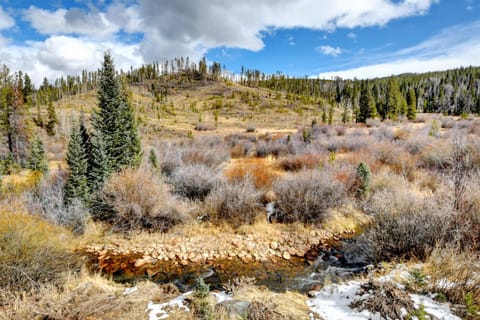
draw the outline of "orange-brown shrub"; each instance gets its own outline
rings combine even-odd
[[[318,167],[320,163],[321,159],[321,155],[311,154],[305,154],[301,155],[291,155],[281,159],[278,162],[278,167],[285,171],[298,171],[304,169],[313,169]]]
[[[270,164],[268,164],[262,159],[243,159],[234,165],[225,172],[225,175],[229,181],[239,181],[249,177],[257,189],[265,189],[271,187],[273,181],[277,175]]]

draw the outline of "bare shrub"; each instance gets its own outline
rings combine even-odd
[[[230,154],[232,158],[239,158],[247,156],[249,156],[251,152],[254,148],[254,143],[248,140],[241,140],[243,141],[238,141],[231,149]]]
[[[197,131],[210,131],[215,130],[215,126],[210,124],[209,124],[200,123],[196,124],[194,129]]]
[[[203,164],[190,164],[178,168],[168,177],[167,182],[173,185],[175,194],[194,200],[203,200],[213,188],[216,182],[219,178],[219,173],[213,169]]]
[[[327,216],[327,209],[337,207],[344,202],[346,194],[345,186],[335,179],[332,172],[329,172],[325,169],[321,171],[317,170],[306,170],[296,174],[288,174],[278,179],[274,183],[273,188],[277,196],[277,200],[275,204],[275,213],[276,217],[279,221],[289,223],[299,221],[306,223],[318,223],[323,221]]]
[[[455,234],[449,230],[449,219],[454,214],[447,204],[441,202],[436,199],[418,199],[402,187],[378,192],[371,196],[367,209],[373,216],[373,222],[359,238],[353,250],[363,250],[370,261],[377,262],[401,257],[425,259],[433,248],[439,243],[443,243],[451,241],[455,238]]]
[[[387,121],[384,122],[384,123],[379,126],[377,130],[374,131],[374,136],[380,141],[392,141],[394,138],[394,132]]]
[[[160,182],[153,172],[142,169],[127,169],[119,173],[112,176],[107,182],[104,188],[100,193],[94,207],[95,217],[110,223],[114,231],[127,231],[139,229],[146,229],[164,231],[179,223],[186,221],[188,216],[184,207],[172,197],[166,185]]]
[[[350,304],[350,308],[355,308],[360,311],[364,310],[368,310],[374,313],[378,313],[382,319],[403,319],[405,312],[409,313],[414,310],[414,305],[408,293],[399,288],[399,286],[394,282],[381,282],[370,279],[369,281],[361,285],[360,289],[355,293],[361,298],[358,298]]]
[[[216,167],[230,159],[230,154],[228,145],[221,137],[211,137],[207,136],[205,137],[197,138],[192,141],[170,141],[157,143],[155,150],[157,155],[159,166],[163,174],[167,176],[173,173],[175,169],[186,164],[203,164],[212,167]]]
[[[218,183],[216,186],[205,199],[205,203],[204,210],[213,222],[218,223],[226,222],[236,227],[238,227],[244,224],[249,224],[253,223],[260,210],[262,209],[261,200],[261,193],[257,191],[251,180],[247,178],[240,181],[235,181],[235,183],[227,183],[229,182]]]
[[[446,118],[442,118],[441,124],[441,128],[448,129],[450,129],[454,127],[456,122],[455,121],[453,118],[445,117]]]
[[[397,174],[401,175],[410,181],[413,181],[415,173],[417,169],[417,157],[413,156],[406,152],[399,152],[393,160],[390,166],[393,172]]]
[[[38,289],[40,285],[47,282],[56,285],[60,284],[63,272],[77,269],[79,262],[67,245],[72,236],[62,228],[51,224],[39,217],[20,212],[13,212],[4,210],[0,214],[0,242],[1,246],[0,255],[0,289],[16,291],[28,291],[32,289]],[[0,297],[0,305],[3,304],[1,296]]]
[[[249,126],[246,128],[246,132],[248,133],[252,133],[256,132],[256,130],[255,126]]]
[[[395,144],[391,142],[384,141],[373,145],[370,149],[370,151],[378,161],[382,162],[384,164],[391,164],[395,163],[396,159],[399,155],[401,152],[401,148],[400,148]]]
[[[365,122],[367,127],[371,128],[372,127],[379,127],[381,125],[381,121],[378,119],[369,118],[365,120],[367,121]]]
[[[26,194],[27,198],[27,205],[29,213],[37,214],[45,218],[51,222],[68,228],[77,234],[82,234],[89,216],[88,208],[82,202],[77,199],[70,204],[66,206],[64,199],[65,173],[60,171],[52,174],[42,180],[36,189]]]
[[[474,299],[476,304],[480,304],[480,257],[477,252],[471,251],[466,251],[454,245],[447,246],[437,246],[432,253],[426,262],[427,272],[431,277],[430,282],[432,283],[433,291],[445,294],[450,302],[461,304],[465,304],[465,295],[471,294]]]
[[[429,145],[430,141],[429,137],[422,135],[412,135],[406,139],[403,144],[409,153],[413,155],[417,155]]]
[[[339,136],[344,136],[346,132],[346,128],[343,126],[336,126],[335,129],[336,135]]]
[[[312,154],[305,154],[303,155],[294,155],[296,156],[291,155],[279,160],[278,167],[285,171],[298,171],[304,169],[313,169],[319,167],[320,163],[321,157],[320,155]]]
[[[292,138],[290,145],[286,139],[266,140],[258,140],[256,147],[256,157],[265,157],[269,155],[278,156],[283,156],[291,153],[292,147],[294,147],[294,143],[295,139]]]
[[[182,157],[183,162],[187,164],[198,164],[200,163],[212,167],[216,167],[230,159],[230,154],[228,146],[224,140],[220,137],[216,136],[207,136],[196,139],[190,144],[185,147]]]
[[[446,141],[442,143],[431,144],[424,149],[420,154],[420,162],[422,166],[426,168],[439,169],[447,169],[450,165],[450,160],[453,153],[453,149],[451,144]]]

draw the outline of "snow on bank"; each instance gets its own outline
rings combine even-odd
[[[381,318],[378,314],[374,314],[366,310],[360,312],[353,310],[349,307],[350,303],[356,298],[357,298],[356,293],[360,287],[361,283],[357,281],[352,281],[344,284],[335,284],[324,287],[320,291],[315,293],[315,296],[311,299],[307,300],[307,305],[311,311],[319,315],[323,320],[342,320],[346,319],[357,320],[366,320],[370,319],[375,320],[381,320]],[[316,318],[311,315],[312,320]]]
[[[168,307],[171,308],[183,309],[186,313],[190,311],[188,307],[187,307],[185,303],[185,299],[188,295],[192,294],[192,290],[179,296],[171,300],[164,303],[158,304],[154,304],[151,300],[148,304],[146,311],[149,315],[149,320],[159,320],[168,318],[168,312],[164,309]]]
[[[315,293],[312,299],[307,300],[307,305],[313,313],[309,316],[312,320],[317,319],[312,315],[316,313],[324,320],[342,320],[346,319],[357,320],[382,320],[381,316],[377,313],[373,313],[366,310],[360,312],[349,307],[350,303],[362,297],[355,295],[362,283],[358,281],[353,281],[342,284],[335,284],[327,286]],[[462,319],[452,314],[447,304],[434,301],[432,298],[424,295],[409,294],[417,309],[423,304],[425,312],[439,320],[459,320]]]
[[[191,295],[193,291],[190,291],[179,296],[171,300],[164,303],[158,304],[154,304],[151,300],[148,304],[146,311],[149,315],[149,320],[160,320],[168,318],[168,314],[165,308],[173,308],[182,309],[186,312],[189,312],[190,310],[185,303],[185,300],[187,296]],[[217,304],[225,301],[232,300],[232,296],[223,291],[221,292],[214,292],[210,293],[216,298]]]

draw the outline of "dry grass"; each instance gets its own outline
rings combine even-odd
[[[64,229],[50,224],[41,218],[33,216],[21,211],[11,211],[3,209],[0,213],[0,242],[2,250],[0,252],[0,287],[8,290],[19,291],[37,289],[44,283],[49,283],[53,285],[59,285],[62,273],[77,268],[80,263],[72,253],[72,247],[75,243],[71,234]]]
[[[73,319],[79,320],[106,319],[144,319],[148,316],[145,311],[148,301],[162,302],[174,297],[179,292],[170,292],[165,286],[165,289],[151,282],[137,283],[137,290],[127,295],[124,294],[125,288],[124,286],[105,279],[99,276],[85,274],[65,277],[63,288],[47,285],[41,287],[38,293],[32,296],[18,296],[14,299],[10,303],[0,315],[0,319],[18,320],[23,319],[50,319],[54,320]]]
[[[283,293],[276,293],[269,291],[267,288],[255,286],[247,285],[238,290],[234,296],[237,300],[256,301],[260,302],[263,304],[275,313],[279,314],[282,319],[301,320],[306,319],[304,320],[310,319],[308,314],[310,312],[306,304],[306,300],[305,296],[299,293],[287,291]]]
[[[306,154],[302,155],[297,155],[293,156],[293,155],[283,158],[278,161],[278,166],[281,170],[288,171],[298,171],[304,169],[311,169],[318,168],[322,162],[325,158],[318,154]]]
[[[426,268],[427,272],[431,277],[430,281],[434,291],[444,293],[451,302],[463,304],[465,301],[465,296],[470,293],[474,299],[476,304],[480,306],[480,257],[478,252],[468,251],[464,251],[459,247],[453,245],[445,247],[437,246],[426,262]]]
[[[246,178],[250,178],[257,189],[267,189],[271,187],[274,179],[280,174],[274,169],[274,158],[268,157],[266,158],[247,158],[237,159],[231,163],[224,173],[227,178],[228,179],[233,182],[242,180]]]

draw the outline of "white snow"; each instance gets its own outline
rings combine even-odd
[[[179,296],[167,302],[159,304],[155,304],[150,301],[145,312],[149,313],[149,320],[159,320],[168,318],[168,312],[163,308],[169,307],[171,308],[175,307],[178,309],[183,309],[187,312],[189,312],[189,309],[184,303],[185,298],[193,292],[191,291]]]
[[[224,291],[220,292],[212,292],[212,295],[214,295],[217,301],[217,303],[221,303],[225,301],[233,300],[232,296],[228,294]]]
[[[137,291],[138,289],[138,287],[134,286],[135,287],[126,288],[123,293],[123,295],[128,295],[132,293]]]
[[[315,293],[312,299],[307,300],[307,305],[312,312],[309,317],[314,320],[313,312],[317,314],[324,320],[341,320],[345,319],[358,320],[365,320],[370,319],[374,320],[381,319],[380,314],[370,312],[366,310],[360,312],[352,309],[349,306],[351,302],[362,297],[355,295],[363,282],[357,281],[351,281],[343,284],[333,284],[325,287]],[[440,303],[435,301],[429,296],[414,294],[409,294],[417,310],[422,304],[426,313],[438,320],[460,320],[460,318],[452,314],[447,303]],[[394,281],[394,279],[405,279],[407,274],[400,268],[391,273],[376,279],[383,282],[388,281]],[[399,287],[405,287],[400,284]]]
[[[452,314],[447,304],[434,301],[433,299],[429,297],[424,295],[410,294],[410,296],[414,302],[415,308],[419,308],[421,303],[424,307],[424,310],[429,314],[435,317],[435,319],[442,320],[460,320],[462,319]]]
[[[380,316],[366,310],[359,312],[350,308],[349,305],[354,299],[356,297],[356,293],[360,287],[361,283],[357,281],[352,281],[344,284],[335,284],[325,287],[315,294],[315,296],[311,299],[307,300],[307,305],[311,311],[318,314],[323,320],[342,320],[346,319],[353,320],[366,320],[370,319],[375,320],[381,320]]]

